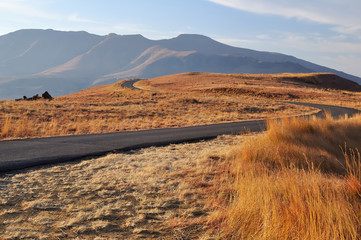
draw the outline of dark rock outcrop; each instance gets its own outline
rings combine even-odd
[[[54,98],[47,92],[49,91],[45,91],[42,95],[43,100],[44,99],[51,100]]]
[[[30,98],[28,98],[25,96],[22,97],[24,98],[15,99],[15,101],[19,101],[23,100],[28,101],[32,101],[42,99],[49,100],[53,100],[53,97],[47,92],[49,91],[45,91],[40,98],[39,94],[36,94]]]

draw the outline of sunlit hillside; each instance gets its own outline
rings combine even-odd
[[[145,89],[152,88],[153,91],[139,91],[121,87],[122,81],[114,84],[94,87],[69,95],[58,97],[51,101],[44,100],[30,101],[0,101],[0,108],[0,138],[4,139],[97,133],[188,126],[255,119],[266,119],[284,116],[302,115],[318,111],[319,110],[285,103],[278,100],[301,101],[314,101],[359,107],[359,95],[357,85],[353,85],[346,81],[342,86],[342,81],[336,82],[336,88],[352,88],[353,91],[335,90],[324,88],[318,82],[325,83],[329,79],[343,80],[333,75],[240,75],[197,73],[188,73],[141,81],[136,84]],[[168,83],[156,83],[160,80]],[[316,80],[316,83],[304,83]]]
[[[360,108],[358,86],[331,74],[292,74],[270,75],[186,73],[139,81],[135,85],[146,90],[135,90],[122,87],[123,81],[113,84],[95,87],[51,100],[21,101],[0,101],[1,139],[5,139],[92,133],[186,126],[253,119],[268,119],[268,129],[265,133],[228,136],[223,136],[211,141],[144,149],[75,162],[33,168],[3,175],[0,179],[0,201],[1,236],[5,239],[38,238],[73,239],[79,237],[92,239],[96,237],[137,239],[143,238],[194,239],[360,239],[361,205],[361,166],[359,153],[361,124],[360,116],[336,120],[327,115],[326,119],[286,119],[277,121],[270,119],[313,113],[320,110],[290,104],[284,101],[313,102]]]
[[[295,74],[291,73],[277,74],[230,74],[202,73],[195,72],[191,73],[185,73],[160,77],[137,82],[135,85],[141,88],[152,90],[178,92],[211,92],[236,96],[243,95],[251,97],[262,97],[270,99],[282,99],[302,101],[315,101],[319,103],[324,103],[328,102],[335,105],[341,105],[350,104],[350,106],[361,106],[357,101],[360,96],[361,86],[354,82],[329,73],[319,73]]]

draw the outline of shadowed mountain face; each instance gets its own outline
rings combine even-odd
[[[43,92],[47,90],[55,96],[67,94],[96,85],[115,82],[123,78],[148,78],[171,74],[186,72],[251,73],[285,73],[330,72],[357,82],[361,82],[360,78],[289,56],[277,53],[263,52],[228,46],[201,35],[183,34],[175,38],[164,40],[149,40],[140,35],[122,35],[110,34],[106,36],[99,36],[83,32],[65,32],[50,30],[21,30],[0,37],[0,99],[11,99]]]

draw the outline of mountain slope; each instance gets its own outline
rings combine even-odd
[[[183,34],[171,39],[157,40],[149,40],[140,35],[121,35],[111,34],[104,36],[99,36],[83,32],[65,32],[50,30],[21,30],[0,37],[0,99],[18,98],[24,95],[30,95],[48,90],[55,96],[71,93],[98,84],[111,83],[123,78],[148,78],[177,73],[198,71],[203,72],[234,73],[285,73],[329,72],[354,81],[361,82],[360,78],[318,65],[290,56],[277,53],[263,52],[247,49],[234,47],[223,44],[205,36],[192,34]]]
[[[241,56],[246,56],[254,58],[261,61],[270,62],[290,62],[299,64],[313,72],[329,72],[334,73],[342,77],[361,83],[361,78],[356,76],[351,75],[346,73],[322,66],[291,56],[283,54],[271,52],[257,51],[249,49],[234,47],[218,42],[208,37],[200,35],[192,34],[182,34],[177,37],[169,40],[164,40],[164,46],[170,49],[174,50],[187,51],[191,50],[203,53],[214,54],[225,54]]]
[[[51,30],[21,30],[0,37],[0,77],[6,77],[37,73],[45,70],[49,68],[63,63],[87,51],[96,44],[101,41],[102,37],[84,32],[62,32]]]
[[[93,78],[97,77],[117,71],[119,71],[140,55],[143,51],[152,45],[152,41],[147,39],[140,35],[135,35],[121,36],[114,34],[110,34],[104,38],[101,42],[94,46],[88,51],[72,59],[64,64],[40,73],[39,75],[49,75],[63,73],[71,74],[72,78],[80,75]]]

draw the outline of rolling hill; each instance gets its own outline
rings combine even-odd
[[[124,78],[151,78],[171,74],[187,72],[245,73],[296,73],[329,72],[360,83],[361,78],[315,64],[290,56],[278,53],[264,52],[229,46],[216,41],[206,36],[191,34],[183,34],[171,39],[157,40],[151,40],[139,35],[123,35],[111,34],[104,36],[100,36],[83,32],[67,32],[48,30],[27,29],[0,36],[0,99],[10,99],[47,91],[56,96],[67,94],[96,85],[113,83]]]

